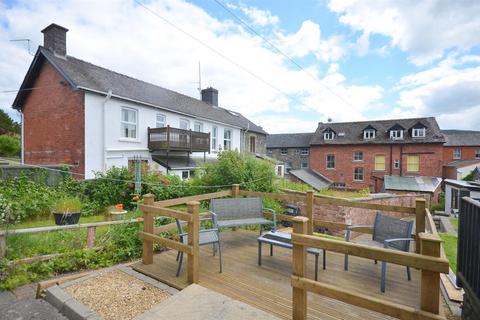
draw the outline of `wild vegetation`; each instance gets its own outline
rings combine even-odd
[[[316,194],[335,197],[344,198],[361,198],[368,197],[370,193],[367,188],[359,190],[351,190],[353,191],[345,190],[324,188],[315,192]],[[305,192],[313,188],[307,184],[299,182],[294,182],[284,178],[285,179],[277,179],[276,184],[279,188],[297,191]]]
[[[19,138],[20,130],[20,124],[11,119],[8,114],[4,111],[0,109],[0,157],[18,157],[20,154],[20,136]]]

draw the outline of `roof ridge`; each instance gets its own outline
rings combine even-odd
[[[335,124],[339,124],[358,123],[365,123],[384,122],[404,121],[420,120],[431,119],[435,117],[415,117],[413,118],[406,118],[386,119],[381,119],[377,120],[373,119],[369,120],[355,121],[335,122],[320,123],[318,124],[324,125]]]

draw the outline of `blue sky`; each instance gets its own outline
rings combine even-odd
[[[134,1],[59,1],[35,2],[18,0],[0,2],[0,73],[0,91],[18,88],[32,58],[21,43],[12,43],[11,39],[30,38],[34,49],[43,42],[40,30],[53,21],[68,28],[68,54],[197,98],[197,61],[202,63],[202,86],[213,86],[219,89],[221,106],[241,112],[271,132],[291,132],[314,131],[318,121],[344,121],[425,116],[435,116],[443,128],[480,129],[480,20],[480,1],[377,1],[371,0],[331,1],[235,1],[219,0],[246,23],[305,68],[308,73],[302,71],[239,23],[214,0],[153,0],[141,2],[148,8],[239,64],[239,68],[172,27]],[[0,107],[8,109],[15,95],[0,93]]]

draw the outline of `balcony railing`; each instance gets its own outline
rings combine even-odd
[[[167,151],[177,151],[200,152],[210,152],[210,133],[194,132],[196,131],[175,128],[168,126],[161,128],[148,128],[148,148],[152,151],[158,150]]]

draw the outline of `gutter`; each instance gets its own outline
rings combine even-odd
[[[102,139],[103,159],[102,163],[103,171],[106,171],[107,167],[107,147],[106,128],[107,124],[106,115],[106,106],[107,102],[111,99],[112,95],[112,92],[113,91],[109,90],[103,102],[102,103],[102,116],[103,122]]]
[[[24,162],[24,116],[22,111],[20,110],[18,110],[20,114],[21,120],[21,163],[23,166]]]

